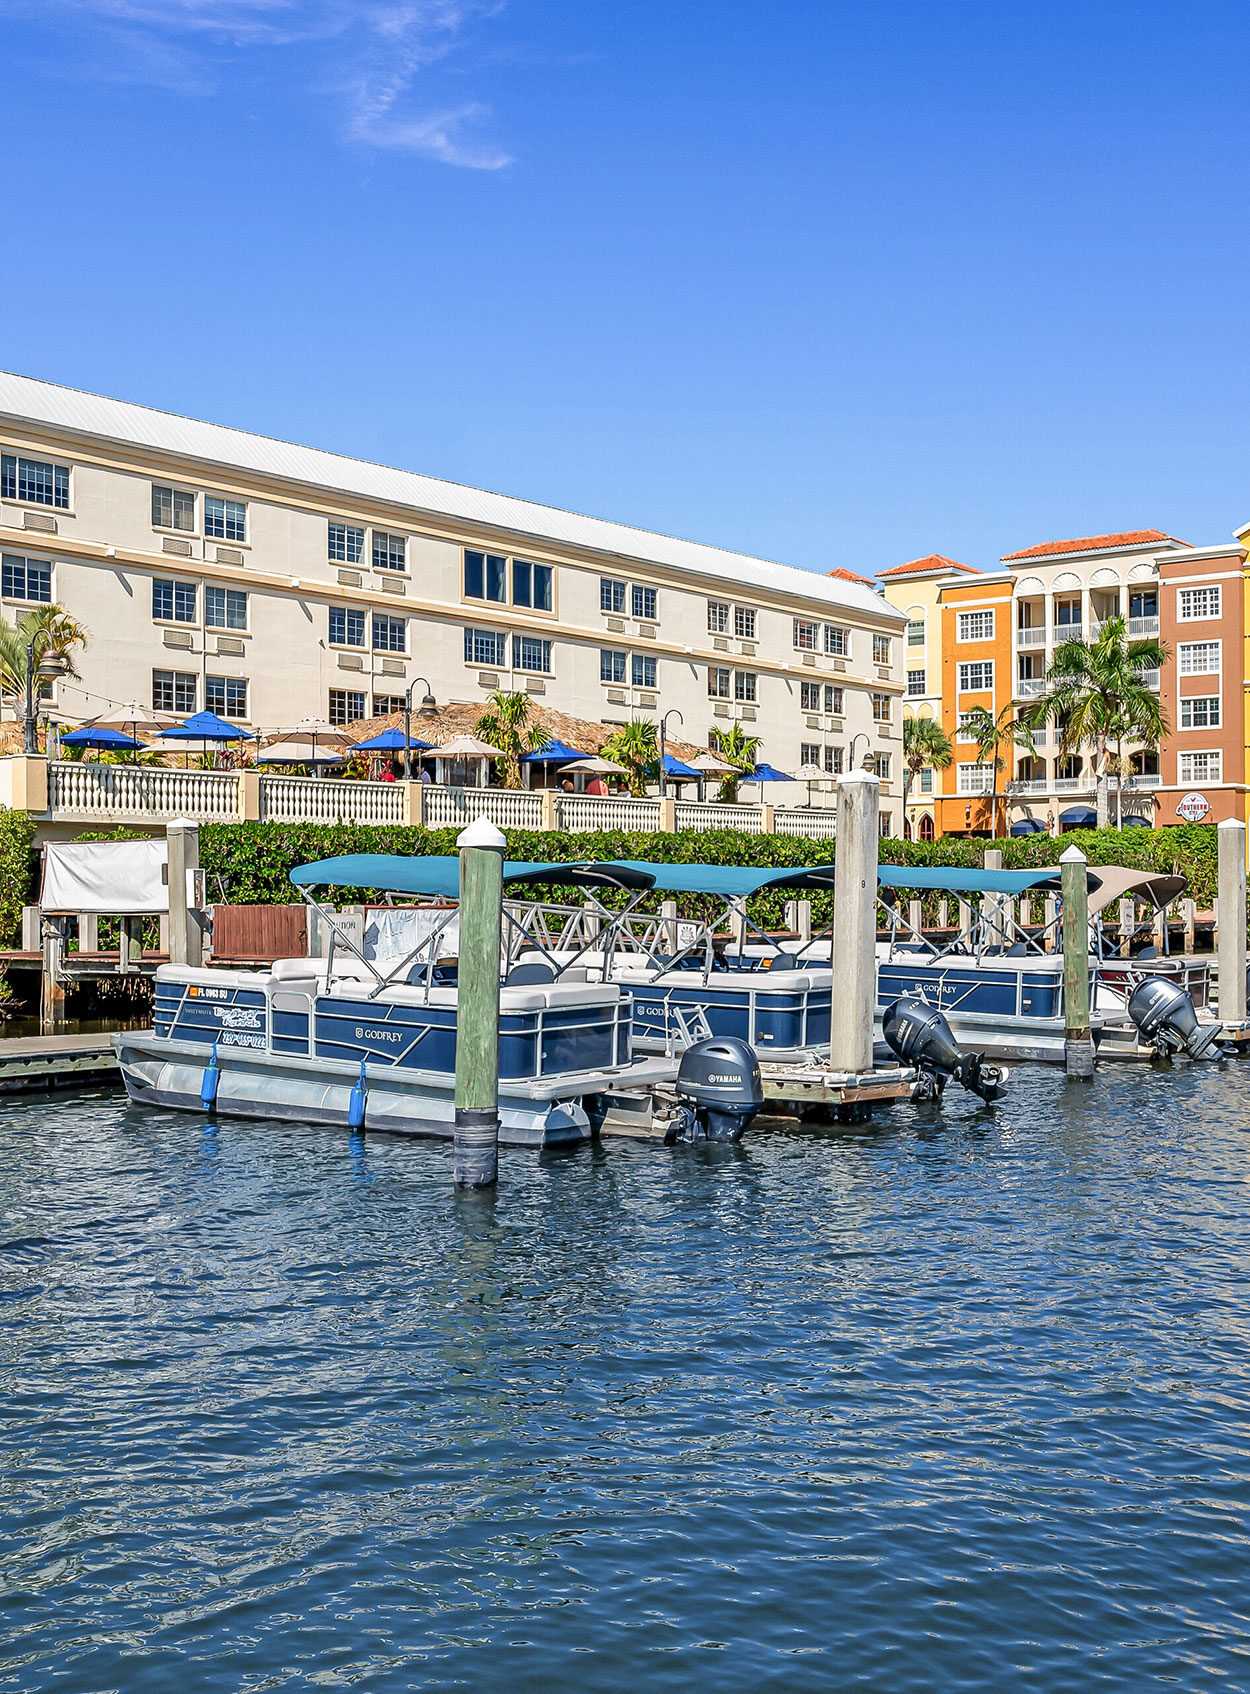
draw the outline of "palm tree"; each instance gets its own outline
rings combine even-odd
[[[504,756],[500,763],[504,788],[517,789],[521,787],[520,757],[541,747],[548,738],[545,731],[534,721],[532,703],[526,693],[494,691],[489,697],[485,709],[475,724],[475,732],[482,740],[499,749]]]
[[[1104,777],[1115,773],[1117,798],[1116,821],[1121,828],[1125,741],[1142,741],[1155,750],[1169,729],[1158,693],[1145,684],[1142,673],[1163,667],[1170,651],[1158,638],[1128,641],[1126,620],[1118,615],[1106,619],[1093,642],[1076,639],[1063,643],[1056,651],[1047,678],[1049,693],[1030,716],[1034,724],[1050,719],[1059,727],[1061,752],[1074,752],[1083,744],[1093,747],[1100,828],[1107,823]]]
[[[601,749],[604,756],[617,762],[625,769],[630,793],[636,797],[645,795],[647,782],[655,777],[658,771],[658,745],[656,724],[650,719],[632,719],[617,730]]]
[[[33,666],[35,674],[33,692],[37,700],[37,679],[40,666],[50,659],[60,664],[60,675],[75,679],[80,677],[73,660],[75,651],[86,644],[88,635],[84,627],[58,604],[51,604],[23,613],[13,625],[0,617],[0,700],[20,718],[24,716],[29,672]]]
[[[938,770],[946,769],[952,763],[953,749],[949,738],[939,724],[932,718],[907,717],[903,722],[903,803],[905,820],[911,786],[921,770],[928,766]]]
[[[960,738],[975,743],[980,764],[990,763],[993,772],[990,824],[991,838],[998,835],[999,775],[1004,766],[1003,750],[1017,747],[1031,754],[1036,752],[1032,720],[1015,717],[1013,705],[1009,703],[996,714],[987,707],[975,707],[961,716]]]
[[[709,732],[709,746],[718,756],[736,767],[737,774],[726,775],[722,778],[717,797],[719,802],[732,803],[737,802],[740,783],[749,776],[759,762],[760,738],[745,732],[740,723],[734,723],[729,729],[713,727]]]

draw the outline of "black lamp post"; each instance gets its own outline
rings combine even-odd
[[[38,754],[36,680],[56,678],[63,675],[67,667],[64,655],[46,652],[37,664],[35,658],[36,638],[32,638],[26,648],[27,665],[25,681],[24,751],[28,755]]]
[[[431,715],[436,709],[436,704],[429,681],[424,677],[416,677],[408,686],[405,692],[404,721],[404,780],[411,780],[411,725],[413,693],[418,684],[424,685],[426,692],[421,704],[422,715]]]
[[[662,715],[659,724],[658,736],[659,758],[659,796],[661,800],[665,798],[666,792],[665,765],[666,729],[668,718],[675,716],[684,727],[684,717],[679,709],[671,708]]]
[[[862,739],[870,748],[863,761],[863,768],[870,773],[875,767],[875,758],[871,750],[871,736],[866,732],[858,732],[851,740],[848,758],[848,774],[855,769],[855,750],[857,742]]]

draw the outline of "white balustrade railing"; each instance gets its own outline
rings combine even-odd
[[[428,785],[423,792],[424,821],[428,827],[463,826],[482,816],[501,829],[541,829],[543,816],[543,795],[534,791]]]
[[[602,830],[618,830],[653,832],[660,828],[660,803],[658,799],[611,796],[607,797],[560,794],[556,800],[557,828],[570,832],[584,832]]]
[[[837,819],[836,811],[832,808],[808,810],[800,809],[774,808],[774,829],[777,834],[803,836],[815,839],[832,839],[836,837]]]
[[[1039,698],[1045,693],[1047,685],[1045,677],[1018,677],[1016,688],[1017,698]]]
[[[404,794],[399,784],[263,774],[259,779],[261,821],[280,822],[347,823],[370,825],[400,824],[404,821]]]
[[[1124,779],[1124,786],[1126,790],[1139,790],[1156,788],[1160,786],[1162,781],[1161,773],[1132,774]]]
[[[1127,623],[1127,632],[1129,639],[1133,640],[1154,638],[1159,635],[1160,627],[1160,617],[1156,616],[1130,617]]]
[[[1149,689],[1157,691],[1160,687],[1160,672],[1158,668],[1141,670],[1140,678],[1143,685]]]
[[[1046,645],[1047,631],[1046,626],[1040,626],[1018,627],[1016,631],[1016,644],[1019,649],[1035,649],[1042,648]]]
[[[1017,779],[1009,784],[1009,793],[1014,796],[1027,795],[1039,795],[1047,793],[1051,785],[1046,778],[1039,779]]]
[[[144,819],[163,822],[182,817],[199,822],[233,821],[239,816],[237,775],[232,772],[193,771],[161,766],[125,766],[86,762],[52,761],[48,768],[50,815],[69,818]]]
[[[709,802],[689,802],[677,801],[675,805],[675,821],[678,830],[711,830],[722,829],[754,834],[762,833],[764,817],[762,807],[744,804]]]
[[[1095,788],[1094,778],[1090,776],[1078,776],[1074,777],[1058,777],[1053,779],[1052,786],[1056,794],[1085,793],[1092,793]]]

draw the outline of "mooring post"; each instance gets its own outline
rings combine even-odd
[[[503,834],[485,818],[478,818],[458,836],[460,905],[458,994],[454,1129],[454,1179],[457,1187],[489,1187],[497,1181],[500,960],[502,917],[502,870],[505,842]]]
[[[661,914],[664,927],[664,945],[670,954],[676,954],[679,948],[679,934],[678,907],[676,899],[667,899],[661,902]]]
[[[1082,851],[1073,844],[1060,857],[1062,903],[1062,930],[1065,1033],[1065,1068],[1068,1078],[1090,1079],[1094,1073],[1094,1053],[1090,1028],[1090,988],[1087,860]]]
[[[1123,959],[1128,959],[1131,955],[1131,945],[1136,923],[1136,913],[1135,902],[1130,898],[1122,898],[1119,903],[1119,956]]]
[[[832,1007],[830,1069],[856,1073],[873,1069],[873,1033],[876,1002],[876,908],[877,904],[879,781],[872,773],[855,769],[840,780],[837,821],[832,958],[837,984]]]
[[[169,913],[169,955],[171,963],[199,967],[202,963],[202,932],[193,915],[188,889],[189,875],[199,869],[199,826],[186,818],[170,821],[166,828]]]
[[[980,911],[983,933],[992,945],[1004,942],[1007,926],[1004,920],[1003,907],[1007,897],[996,893],[990,893],[983,896]],[[982,856],[985,870],[1001,870],[1003,858],[1002,849],[987,848]]]
[[[1245,1024],[1247,1016],[1247,919],[1246,824],[1240,820],[1228,819],[1217,827],[1218,857],[1217,927],[1218,1003],[1219,1021],[1226,1026]]]
[[[58,917],[49,916],[42,919],[42,958],[40,1015],[41,1029],[46,1032],[65,1019],[65,983],[62,968],[64,952],[64,920]]]

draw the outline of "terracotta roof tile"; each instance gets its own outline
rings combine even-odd
[[[1177,543],[1183,546],[1188,544],[1157,529],[1136,530],[1047,542],[1002,556],[1003,562],[1057,555],[1092,552],[1132,546],[1144,546],[1159,543]]]
[[[833,578],[872,586],[872,579],[843,567],[837,567],[828,571],[826,575]]]
[[[939,553],[912,560],[878,573],[881,579],[942,570],[953,570],[970,574],[981,574],[973,567],[968,566]]]

